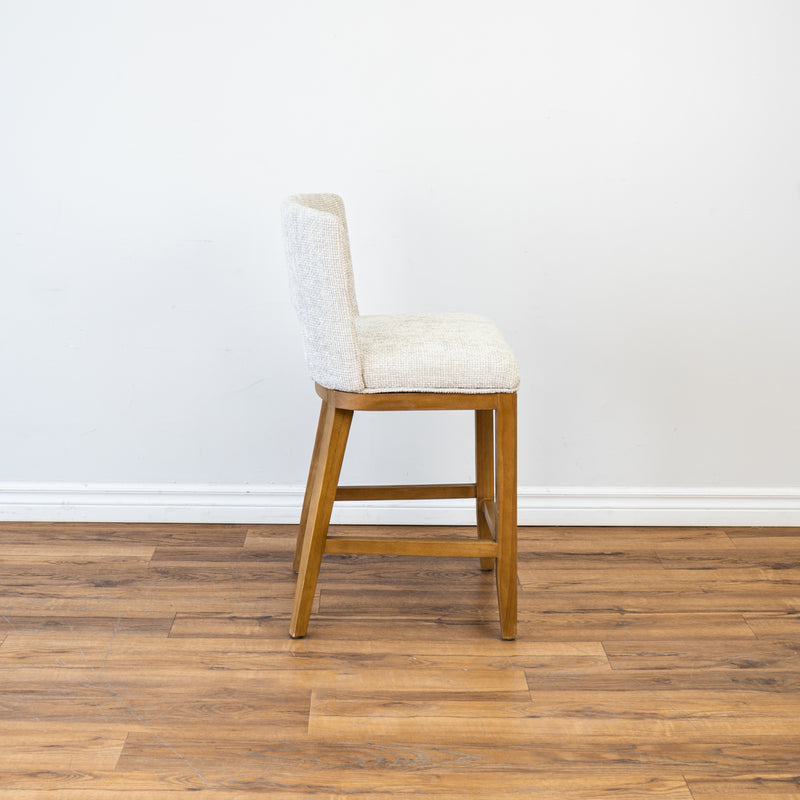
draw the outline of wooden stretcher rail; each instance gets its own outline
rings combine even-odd
[[[374,486],[341,486],[336,489],[335,501],[389,500],[434,499],[476,498],[476,484],[429,484],[427,485],[396,485]]]
[[[315,387],[318,395],[326,402],[336,408],[352,410],[390,411],[395,410],[485,410],[498,408],[498,395],[493,393],[439,393],[421,392],[373,393],[352,393],[333,390],[316,384]]]

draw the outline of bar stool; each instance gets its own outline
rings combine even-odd
[[[306,635],[323,553],[378,554],[478,557],[482,568],[495,570],[502,639],[517,638],[517,396],[519,372],[515,357],[495,325],[486,318],[473,314],[439,313],[361,316],[357,307],[344,203],[335,194],[302,194],[289,197],[282,205],[283,230],[293,304],[300,320],[307,368],[322,402],[297,539],[293,569],[298,573],[290,630],[293,639]],[[475,483],[413,486],[338,486],[338,480],[354,411],[451,410],[457,408],[475,411]],[[477,521],[477,539],[430,539],[327,536],[334,501],[433,499],[440,498],[475,498]]]

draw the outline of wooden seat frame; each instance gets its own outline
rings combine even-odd
[[[294,559],[294,569],[298,574],[290,630],[292,638],[300,638],[306,635],[323,553],[417,555],[480,558],[481,569],[495,570],[502,639],[516,639],[517,621],[517,393],[351,393],[332,390],[316,384],[316,391],[323,400],[304,500]],[[475,484],[450,484],[395,486],[338,486],[339,476],[354,411],[393,411],[398,410],[475,410]],[[477,539],[400,539],[327,536],[334,501],[476,498]]]

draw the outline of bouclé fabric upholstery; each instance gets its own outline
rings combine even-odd
[[[344,202],[335,194],[303,194],[290,197],[282,205],[283,229],[293,304],[300,320],[307,368],[312,379],[326,388],[355,393],[411,392],[475,393],[515,392],[519,384],[519,370],[515,357],[494,322],[479,315],[455,313],[427,313],[360,316],[356,298]]]

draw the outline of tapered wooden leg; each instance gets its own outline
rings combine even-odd
[[[476,495],[477,530],[479,539],[492,539],[492,533],[483,513],[482,505],[484,501],[494,500],[494,423],[492,410],[475,410],[475,421]],[[481,569],[487,571],[494,568],[494,559],[490,557],[480,558]]]
[[[502,639],[516,639],[517,627],[517,399],[516,394],[498,394],[498,404],[496,412],[496,495],[497,511],[496,528],[498,548],[496,577]]]
[[[299,572],[303,546],[309,520],[309,512],[316,469],[319,460],[325,417],[326,405],[324,400],[321,407],[314,445],[305,492],[298,532],[292,570]]]
[[[313,476],[308,501],[307,522],[303,536],[301,555],[289,634],[294,638],[301,638],[306,634],[322,557],[348,435],[353,414],[352,410],[338,409],[327,403],[323,403],[318,451],[310,472]]]

